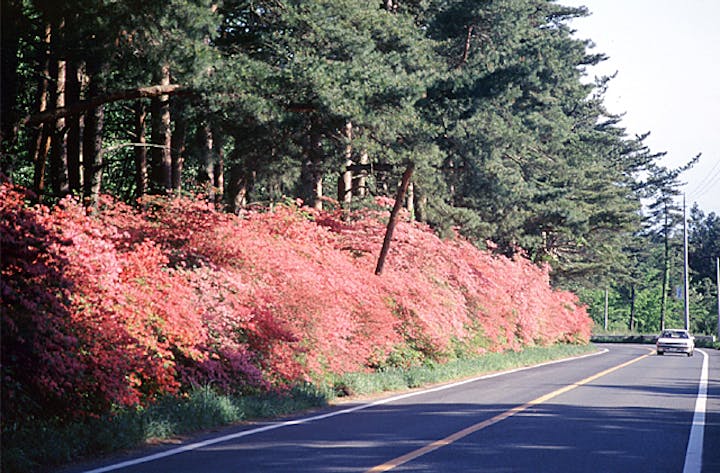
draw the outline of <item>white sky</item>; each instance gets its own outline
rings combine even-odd
[[[605,100],[606,106],[612,113],[625,113],[622,123],[630,135],[652,132],[645,142],[653,152],[668,152],[661,164],[675,169],[702,152],[700,162],[682,176],[689,208],[695,201],[707,216],[711,211],[720,216],[720,0],[557,0],[560,4],[571,6],[586,6],[592,15],[570,23],[578,38],[592,40],[596,46],[592,52],[606,54],[610,59],[589,71],[590,76],[618,74],[610,83]]]

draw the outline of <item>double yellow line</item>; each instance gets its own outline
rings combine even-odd
[[[465,437],[488,427],[537,405],[548,401],[560,395],[591,382],[608,374],[628,366],[650,356],[650,354],[646,354],[616,366],[610,368],[559,389],[501,413],[491,418],[468,427],[452,434],[444,438],[430,443],[418,449],[367,470],[366,473],[384,472],[390,470],[440,448],[451,444]]]

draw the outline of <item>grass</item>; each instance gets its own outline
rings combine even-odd
[[[489,353],[479,357],[453,360],[447,363],[427,366],[412,367],[407,369],[389,368],[373,373],[350,373],[342,376],[334,381],[334,396],[352,395],[369,395],[387,391],[393,391],[416,388],[423,386],[447,382],[487,373],[534,365],[551,360],[574,356],[595,351],[594,347],[590,345],[557,345],[549,347],[530,347],[519,352]]]
[[[476,358],[460,359],[446,363],[414,367],[407,369],[392,368],[373,373],[349,373],[332,380],[328,386],[301,385],[285,394],[268,394],[261,396],[234,397],[218,394],[209,386],[195,388],[186,398],[167,397],[144,409],[125,410],[103,418],[67,423],[51,419],[31,419],[22,425],[3,426],[1,468],[6,473],[40,470],[90,457],[137,447],[155,441],[161,441],[250,419],[278,417],[325,405],[334,398],[403,390],[475,376],[485,373],[511,369],[591,352],[596,349],[590,345],[557,345],[550,347],[531,347],[520,352],[490,353]]]

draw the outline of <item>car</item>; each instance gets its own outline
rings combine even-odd
[[[683,353],[689,356],[693,356],[694,352],[694,338],[687,330],[679,329],[670,329],[666,330],[663,330],[656,342],[656,349],[657,355],[662,355],[665,353]]]

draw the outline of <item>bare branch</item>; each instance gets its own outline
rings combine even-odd
[[[157,85],[124,90],[95,97],[75,103],[70,106],[46,111],[25,117],[20,123],[22,125],[35,125],[65,117],[81,114],[87,111],[108,103],[125,100],[132,100],[140,98],[150,98],[164,95],[168,95],[188,92],[188,90],[179,84],[171,84],[167,85]]]

